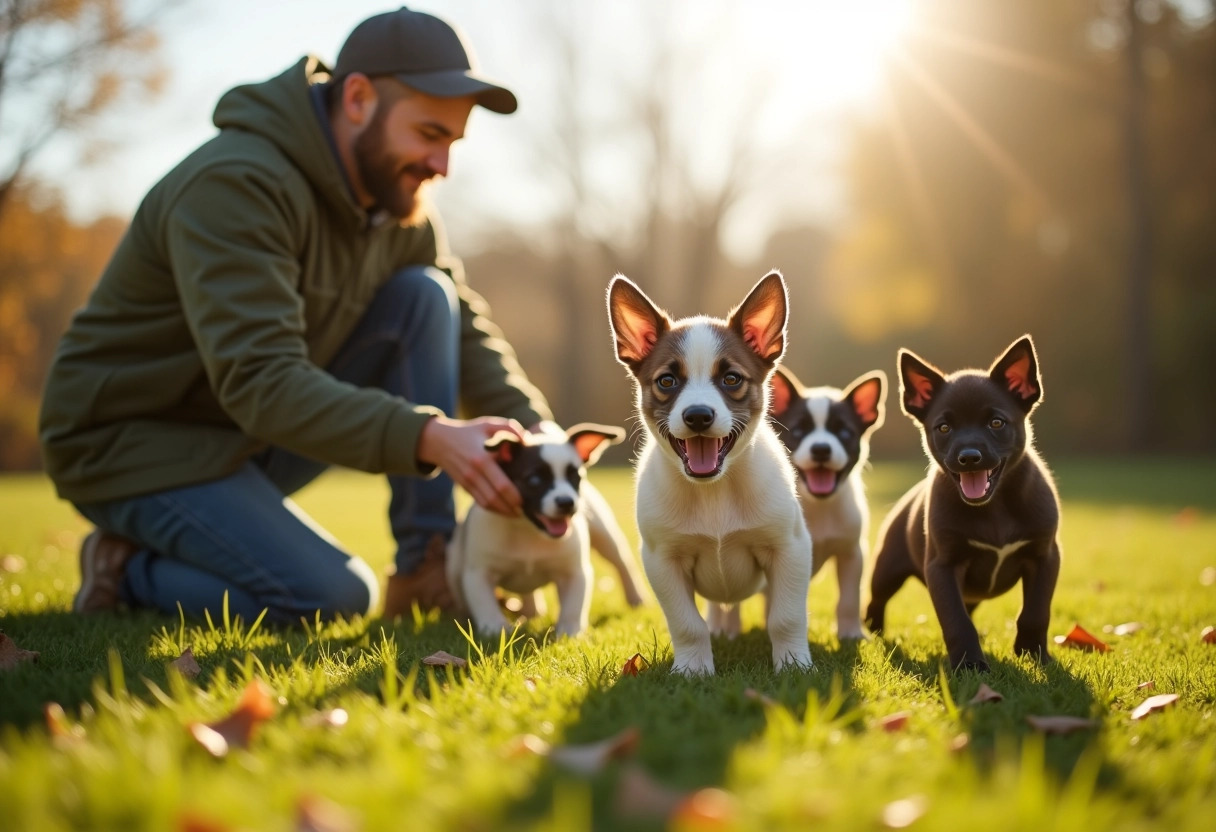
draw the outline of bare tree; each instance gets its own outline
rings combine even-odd
[[[0,167],[0,215],[9,194],[27,172],[31,161],[58,136],[85,131],[96,117],[117,105],[130,92],[154,93],[160,89],[164,78],[155,26],[174,3],[145,4],[143,11],[133,12],[125,0],[0,0]]]

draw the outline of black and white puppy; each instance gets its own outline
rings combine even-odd
[[[845,390],[829,387],[805,388],[788,368],[778,367],[773,377],[770,409],[778,434],[786,446],[799,475],[798,494],[813,543],[813,576],[828,560],[835,558],[839,597],[837,608],[837,633],[840,640],[864,638],[861,621],[860,586],[868,543],[869,511],[861,475],[869,454],[869,435],[883,424],[887,376],[879,370],[856,379]]]
[[[591,546],[617,569],[628,602],[635,607],[642,602],[628,544],[606,501],[585,478],[586,466],[593,464],[607,447],[625,437],[621,428],[582,423],[563,433],[556,429],[528,435],[523,442],[509,434],[500,434],[486,443],[523,497],[523,516],[512,518],[473,505],[453,536],[446,563],[448,582],[457,600],[471,614],[477,630],[484,635],[495,635],[510,626],[496,598],[496,587],[522,596],[525,616],[544,612],[540,588],[555,583],[560,607],[556,630],[559,635],[575,635],[587,629],[592,586]]]
[[[740,632],[739,603],[764,589],[768,597],[767,623],[775,668],[811,666],[807,632],[807,594],[811,569],[811,542],[796,496],[793,470],[767,416],[769,376],[786,348],[787,294],[782,276],[775,271],[759,281],[726,320],[702,316],[673,320],[627,278],[616,275],[608,289],[608,309],[617,358],[634,378],[638,411],[644,427],[644,440],[637,463],[636,509],[645,571],[668,624],[674,651],[674,671],[686,674],[713,674],[711,632],[732,635]],[[708,625],[697,610],[696,593],[708,600]]]
[[[1022,336],[986,370],[962,370],[947,376],[908,350],[899,350],[902,408],[919,426],[932,469],[893,508],[880,532],[866,621],[873,633],[883,630],[886,603],[910,576],[925,582],[939,620],[952,666],[988,670],[971,614],[980,601],[1007,593],[1020,579],[1023,589],[1023,605],[1017,621],[1015,651],[1046,662],[1050,609],[1061,561],[1058,539],[1059,501],[1050,473],[1034,448],[1029,417],[1042,398],[1038,359],[1030,336]]]

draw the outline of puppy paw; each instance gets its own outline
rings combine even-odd
[[[845,625],[838,623],[837,630],[838,638],[841,642],[850,641],[862,641],[868,638],[859,621],[853,623]]]
[[[990,672],[990,666],[984,659],[965,659],[960,662],[956,663],[955,667],[956,671],[973,671],[979,673],[986,673]]]
[[[788,670],[809,670],[813,668],[813,663],[809,649],[805,644],[800,647],[789,648],[781,651],[774,649],[774,667],[777,672]]]
[[[701,657],[678,657],[673,664],[673,672],[686,676],[712,676],[715,672],[712,657],[705,658]]]

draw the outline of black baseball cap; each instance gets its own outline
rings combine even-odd
[[[504,87],[474,74],[472,53],[456,30],[443,19],[402,6],[399,10],[375,15],[359,23],[350,34],[341,48],[333,69],[333,76],[338,79],[356,71],[369,76],[394,76],[407,85],[425,94],[442,98],[472,95],[480,106],[501,114],[512,114],[518,107],[516,96]]]

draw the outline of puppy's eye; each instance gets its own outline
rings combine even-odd
[[[732,371],[727,373],[723,376],[721,381],[724,386],[730,388],[735,388],[742,384],[743,380],[742,376],[736,372]]]
[[[946,423],[942,423],[937,426],[936,430],[943,435],[948,434],[951,430],[951,426]]]
[[[538,487],[543,485],[543,477],[538,474],[533,474],[527,477],[526,482],[530,487]]]
[[[657,386],[661,389],[668,390],[674,389],[679,384],[679,380],[672,373],[665,373],[659,377],[656,381]]]
[[[996,430],[1000,429],[1004,427],[1006,423],[1004,419],[998,418],[993,418],[989,423],[989,428]]]
[[[841,428],[838,432],[838,436],[843,440],[850,440],[853,436],[853,431],[848,428]]]

